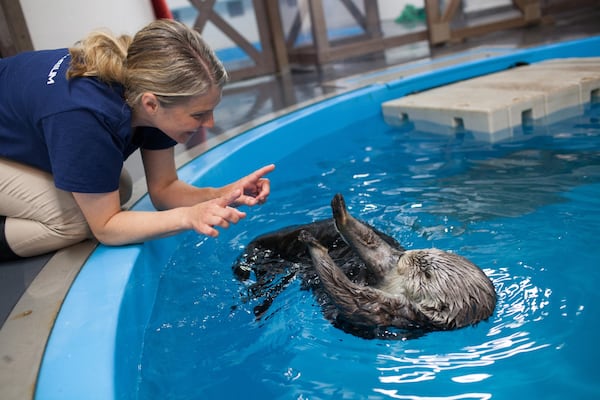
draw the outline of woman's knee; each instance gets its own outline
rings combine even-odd
[[[23,257],[28,257],[43,254],[61,249],[93,237],[85,220],[81,221],[71,220],[65,223],[48,225],[38,221],[15,218],[6,218],[5,222],[4,237],[7,246],[17,255]]]

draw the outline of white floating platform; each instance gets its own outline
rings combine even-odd
[[[453,134],[460,130],[472,131],[479,139],[495,141],[513,136],[516,130],[522,131],[523,125],[530,126],[538,121],[549,123],[581,112],[586,103],[600,101],[600,58],[568,58],[551,60],[507,70],[459,82],[386,102],[382,104],[384,119],[388,124],[400,126],[410,121],[414,123],[416,129],[438,133]]]

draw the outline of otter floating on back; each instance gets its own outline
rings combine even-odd
[[[496,294],[492,283],[482,270],[464,257],[437,249],[406,250],[393,239],[348,214],[343,195],[336,194],[331,203],[334,218],[284,230],[259,237],[248,246],[248,250],[234,269],[239,278],[248,278],[249,268],[255,272],[257,281],[249,290],[253,297],[265,297],[264,303],[254,310],[259,318],[268,308],[274,298],[297,273],[303,275],[303,286],[314,291],[327,319],[345,331],[365,338],[382,337],[391,338],[399,336],[393,328],[406,332],[422,332],[454,329],[476,324],[492,315],[496,302]]]

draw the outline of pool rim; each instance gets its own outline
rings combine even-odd
[[[109,272],[113,293],[124,293],[132,282],[134,270],[149,268],[148,259],[153,257],[142,252],[151,248],[152,242],[142,245],[136,245],[113,248],[98,246],[81,268],[79,275],[75,278],[59,312],[49,338],[41,364],[34,398],[44,399],[51,398],[90,398],[90,393],[96,398],[122,398],[115,392],[119,389],[115,383],[117,350],[118,323],[122,315],[123,299],[112,298],[110,319],[98,321],[93,318],[82,320],[80,311],[76,312],[79,295],[93,296],[98,294],[96,271],[101,270],[101,277]],[[323,97],[278,114],[275,119],[264,119],[252,127],[225,138],[196,156],[185,155],[189,160],[179,160],[180,170],[188,181],[206,172],[212,164],[191,172],[194,162],[212,156],[212,162],[224,162],[215,160],[224,155],[228,145],[235,146],[257,140],[275,130],[281,128],[281,118],[291,123],[300,118],[309,118],[317,110],[333,106],[339,106],[345,102],[355,100],[361,96],[371,96],[371,101],[380,103],[385,99],[397,98],[412,92],[509,68],[521,62],[533,63],[553,58],[584,57],[600,56],[600,50],[591,51],[600,48],[600,36],[523,49],[512,50],[505,54],[455,66],[438,69],[389,82],[372,84],[345,92]],[[104,343],[95,347],[93,357],[81,357],[89,347],[89,343],[95,343],[87,333]],[[132,209],[143,209],[150,206],[145,195]],[[175,243],[176,237],[161,239],[164,244]],[[90,362],[96,366],[92,374],[88,374]],[[122,393],[128,398],[132,393]],[[79,329],[73,331],[75,323]],[[123,261],[129,261],[124,267]],[[106,332],[115,332],[112,336]],[[160,258],[160,253],[153,256]]]

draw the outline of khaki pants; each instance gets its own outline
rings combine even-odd
[[[42,254],[63,248],[92,237],[89,227],[72,194],[56,188],[52,176],[46,172],[15,162],[0,157],[0,215],[6,216],[5,229],[6,240],[11,250],[18,256],[25,257]],[[123,170],[120,187],[122,193],[131,193],[131,180],[125,170]],[[128,196],[122,196],[122,203],[128,200]]]

